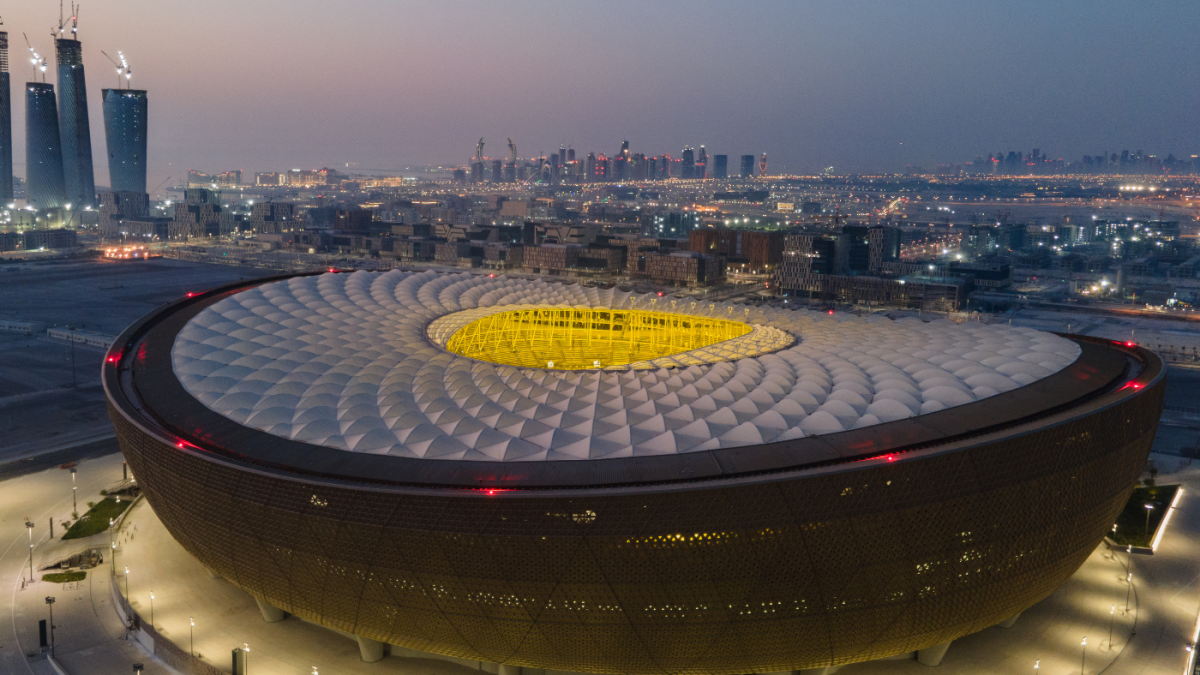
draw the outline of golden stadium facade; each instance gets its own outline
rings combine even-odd
[[[297,276],[242,282],[180,300],[147,316],[120,335],[104,365],[104,382],[120,444],[150,504],[174,537],[202,563],[266,604],[362,638],[464,659],[559,671],[653,674],[774,672],[857,662],[929,648],[999,623],[1040,601],[1075,571],[1102,540],[1141,474],[1162,408],[1163,365],[1153,354],[1136,346],[1000,326],[904,321],[695,302],[530,280],[395,271]]]

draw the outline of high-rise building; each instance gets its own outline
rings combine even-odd
[[[708,177],[707,172],[707,166],[708,156],[705,147],[701,144],[696,161],[694,171],[694,177],[698,179],[705,179]]]
[[[12,147],[11,98],[10,77],[8,70],[8,36],[7,32],[0,31],[0,208],[6,208],[13,200]]]
[[[585,170],[585,182],[594,182],[597,180],[596,173],[596,158],[594,153],[589,153],[586,159]]]
[[[492,175],[491,173],[492,182],[503,182],[504,163],[502,159],[495,159],[492,163]]]
[[[695,168],[694,151],[691,147],[683,148],[682,155],[682,172],[680,177],[684,179],[690,179],[695,177]]]
[[[767,174],[768,166],[766,153],[762,153],[758,165],[758,171],[760,176],[763,176]]]
[[[753,177],[754,173],[755,157],[752,155],[742,155],[741,157],[740,178],[748,178]]]
[[[568,162],[572,162],[576,161],[575,151],[573,148],[569,149],[568,150]]]
[[[95,206],[96,193],[94,183],[92,150],[81,43],[76,39],[57,39],[56,44],[59,94],[60,98],[58,112],[61,137],[66,196],[68,201],[80,207],[87,205]]]
[[[26,85],[26,113],[27,147],[26,158],[27,196],[29,203],[39,209],[60,208],[66,203],[66,190],[64,180],[63,159],[54,84],[31,82]]]
[[[102,89],[105,130],[111,190],[116,191],[145,193],[147,180],[147,137],[148,107],[147,92],[143,90],[119,89]]]
[[[713,177],[718,180],[724,180],[728,178],[728,155],[714,155],[714,166]]]

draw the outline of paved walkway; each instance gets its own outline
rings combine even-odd
[[[70,472],[56,468],[0,482],[0,663],[0,673],[7,675],[53,675],[52,666],[40,655],[38,621],[49,617],[45,597],[54,596],[55,649],[58,660],[70,675],[128,675],[134,662],[144,662],[146,675],[165,675],[169,672],[124,639],[124,631],[113,607],[108,566],[89,571],[86,581],[73,584],[56,584],[40,581],[41,572],[35,573],[35,581],[29,584],[28,535],[24,524],[26,515],[34,520],[34,569],[92,545],[108,545],[108,533],[86,540],[61,541],[63,531],[56,521],[54,541],[49,538],[48,518],[52,516],[59,522],[68,516],[72,508]],[[86,511],[86,502],[100,500],[99,490],[121,480],[122,455],[113,454],[77,465],[78,499],[80,511]],[[40,656],[30,659],[25,655],[32,652]]]

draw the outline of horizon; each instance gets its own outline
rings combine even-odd
[[[108,184],[99,91],[117,82],[104,52],[124,51],[134,72],[130,87],[149,90],[150,107],[149,185],[185,179],[187,170],[260,172],[326,166],[345,171],[403,172],[405,167],[467,164],[482,136],[487,157],[507,157],[506,137],[514,139],[521,157],[547,156],[564,144],[581,153],[611,154],[628,138],[632,152],[678,157],[682,147],[705,145],[710,155],[768,154],[772,173],[813,174],[831,165],[838,174],[893,173],[971,161],[992,152],[1041,150],[1069,162],[1091,154],[1127,150],[1185,159],[1200,149],[1193,112],[1200,98],[1186,83],[1200,78],[1200,50],[1186,28],[1200,18],[1200,5],[1172,4],[1167,12],[1134,11],[1114,2],[1066,2],[1051,8],[1024,1],[1019,8],[973,7],[936,3],[901,8],[882,2],[795,4],[772,2],[734,9],[715,3],[614,4],[570,9],[529,2],[499,7],[467,2],[397,6],[365,0],[318,13],[316,3],[239,5],[223,0],[200,6],[167,6],[147,0],[117,0],[101,11],[90,6],[79,12],[98,185]],[[51,43],[34,26],[58,23],[52,2],[6,10],[11,76],[18,84],[30,73],[22,32],[41,54],[53,54]],[[24,98],[14,86],[14,172],[24,176]],[[52,56],[46,82],[55,82]]]

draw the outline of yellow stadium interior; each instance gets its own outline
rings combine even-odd
[[[446,350],[471,358],[503,365],[561,370],[585,370],[624,366],[705,347],[751,333],[751,327],[743,322],[650,311],[579,308],[529,308],[493,314],[473,321],[455,332],[446,344]]]

